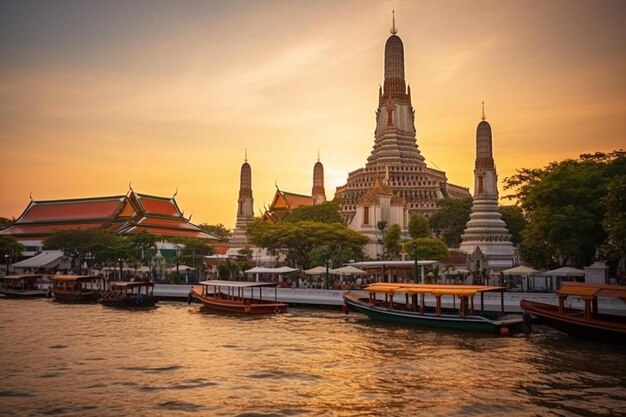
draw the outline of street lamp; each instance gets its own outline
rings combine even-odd
[[[10,256],[9,254],[5,254],[4,257],[5,257],[6,267],[6,275],[10,274],[9,273],[9,262]]]
[[[417,247],[417,242],[414,241],[412,244],[412,248],[414,264],[414,282],[417,283],[419,282],[419,268],[418,264]]]

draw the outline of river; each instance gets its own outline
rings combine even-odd
[[[202,311],[199,305],[164,301],[157,309],[146,311],[115,310],[97,305],[61,305],[46,299],[30,300],[0,299],[0,416],[52,415],[133,416],[183,415],[257,417],[282,416],[489,416],[504,415],[531,416],[626,415],[626,351],[621,347],[578,341],[546,327],[535,326],[530,336],[499,337],[432,331],[378,324],[355,312],[346,315],[334,310],[291,308],[288,314],[259,317],[243,317]]]

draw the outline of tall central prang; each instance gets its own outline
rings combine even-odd
[[[386,41],[384,55],[384,84],[379,90],[378,108],[376,112],[376,124],[374,144],[365,167],[349,173],[347,183],[336,188],[336,196],[342,199],[342,213],[347,224],[356,230],[363,229],[362,220],[355,219],[359,207],[364,207],[369,214],[370,199],[363,199],[369,190],[373,188],[377,181],[388,185],[392,191],[397,209],[402,208],[405,212],[402,218],[407,218],[411,214],[418,213],[428,216],[437,210],[437,200],[446,197],[466,198],[470,196],[467,188],[449,184],[445,172],[430,168],[426,164],[417,144],[415,124],[415,113],[411,100],[411,88],[405,84],[404,45],[398,34],[394,15],[391,35]],[[375,221],[391,221],[381,217]],[[368,222],[372,221],[368,216],[364,216]]]

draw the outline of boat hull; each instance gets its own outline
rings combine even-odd
[[[507,319],[493,320],[480,316],[472,315],[462,316],[451,314],[442,314],[438,315],[431,313],[422,313],[413,311],[392,309],[379,306],[370,305],[366,299],[361,299],[348,293],[344,297],[344,301],[348,308],[359,312],[366,315],[373,320],[383,321],[391,323],[423,327],[475,332],[497,334],[511,334],[526,331],[524,320],[521,315],[506,315]]]
[[[100,297],[100,291],[87,291],[79,292],[75,291],[53,290],[53,294],[55,302],[66,303],[86,304],[93,303],[97,303]]]
[[[626,342],[626,322],[624,318],[613,316],[600,315],[599,319],[585,319],[583,311],[572,309],[565,309],[563,313],[560,313],[557,306],[526,300],[522,300],[520,304],[525,311],[535,316],[542,322],[558,330],[578,339],[611,343],[624,345]],[[605,318],[610,317],[616,321],[602,320],[603,316]]]
[[[228,299],[221,299],[215,298],[212,293],[207,296],[202,294],[200,289],[194,287],[192,291],[192,296],[203,304],[205,308],[212,310],[240,314],[278,314],[287,312],[287,304],[279,302],[274,302],[249,298],[247,299],[242,299],[235,297]]]
[[[158,297],[152,296],[142,296],[144,297],[139,299],[135,296],[127,296],[129,297],[113,298],[104,298],[100,299],[100,303],[105,306],[110,307],[123,308],[127,309],[140,308],[155,308],[158,301]]]
[[[47,290],[22,290],[4,289],[0,289],[0,294],[4,294],[8,298],[30,298],[47,297]]]

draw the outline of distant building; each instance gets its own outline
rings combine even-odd
[[[390,225],[397,222],[406,235],[409,215],[416,214],[429,216],[438,210],[437,201],[445,197],[466,198],[471,196],[467,188],[448,183],[445,172],[428,167],[418,147],[416,138],[415,115],[411,100],[411,88],[406,86],[404,68],[404,53],[402,40],[398,37],[394,19],[391,35],[386,41],[384,56],[384,85],[379,88],[379,101],[376,113],[376,124],[374,145],[365,167],[349,173],[346,184],[336,188],[336,197],[340,197],[342,204],[342,215],[347,225],[353,229],[369,235],[374,239],[377,221],[385,221]],[[382,196],[380,186],[390,193],[389,198],[373,198],[374,194]],[[376,256],[371,248],[381,236],[370,242],[369,256]]]
[[[515,260],[515,249],[511,241],[511,236],[499,210],[498,201],[497,176],[492,147],[492,133],[491,128],[485,117],[483,108],[482,122],[478,123],[476,137],[476,156],[474,174],[474,194],[470,219],[467,223],[462,239],[460,249],[469,256],[469,269],[473,272],[491,273],[514,266]]]
[[[27,248],[23,255],[31,256],[42,250],[42,240],[59,230],[82,230],[100,228],[115,231],[122,234],[131,234],[143,231],[166,238],[172,236],[204,239],[217,243],[217,238],[204,232],[183,215],[174,198],[153,196],[137,193],[131,189],[127,194],[115,196],[82,198],[75,199],[30,201],[25,210],[12,225],[0,231],[0,235],[12,235]]]

